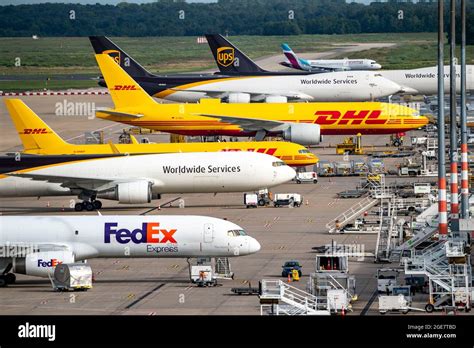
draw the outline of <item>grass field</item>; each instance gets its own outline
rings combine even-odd
[[[52,88],[53,89],[73,87],[89,87],[96,86],[96,80],[69,81],[51,80],[46,87],[45,78],[53,75],[88,74],[98,77],[99,73],[88,38],[42,38],[35,40],[28,38],[0,38],[0,91]],[[297,53],[326,51],[337,45],[356,43],[383,42],[397,43],[393,48],[375,49],[351,54],[348,58],[374,58],[387,69],[414,68],[436,64],[436,33],[418,33],[414,34],[381,34],[335,35],[263,36],[240,36],[230,37],[230,40],[252,58],[257,58],[270,55],[281,54],[280,43],[288,42]],[[112,38],[118,45],[152,72],[174,72],[195,71],[216,68],[207,44],[196,44],[196,37],[149,37],[147,38]],[[22,75],[23,79],[19,81],[1,81],[1,75]],[[468,60],[472,64],[474,55],[474,45],[468,48]],[[44,80],[33,81],[32,75],[45,76]],[[20,59],[21,66],[15,66],[16,58]]]

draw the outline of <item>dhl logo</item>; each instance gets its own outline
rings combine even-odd
[[[129,90],[127,91],[134,90],[141,90],[135,85],[115,85],[113,89],[113,90],[124,91]]]
[[[115,62],[120,65],[121,60],[120,55],[120,51],[116,50],[106,50],[101,53],[106,54],[107,54],[111,57],[112,57]]]
[[[317,117],[314,123],[321,125],[359,125],[363,124],[370,125],[382,125],[387,123],[389,119],[380,119],[381,114],[381,110],[362,110],[358,112],[355,110],[349,110],[343,114],[338,111],[317,111],[315,114]]]
[[[48,132],[46,128],[26,128],[28,129],[24,129],[22,133],[19,134],[27,134],[25,135],[34,134],[48,134]]]
[[[231,47],[221,47],[217,49],[217,63],[225,67],[226,67],[230,65],[234,62],[234,57],[235,57],[234,53],[234,49]]]
[[[255,152],[262,153],[270,155],[274,155],[277,149],[278,148],[260,148],[256,149],[254,148],[250,148],[245,150],[243,149],[223,149],[222,151],[228,152],[237,151],[242,151]]]

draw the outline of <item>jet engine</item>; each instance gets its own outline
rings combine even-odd
[[[228,103],[250,103],[251,99],[251,98],[250,94],[246,93],[230,93],[228,97]]]
[[[74,263],[75,259],[74,255],[72,251],[64,250],[58,250],[54,251],[35,252],[27,254],[26,257],[16,258],[12,259],[13,266],[12,271],[15,273],[41,277],[46,277],[53,274],[55,266],[60,263]]]
[[[98,193],[96,198],[100,198],[119,201],[119,203],[128,204],[135,204],[150,203],[153,198],[151,187],[151,182],[143,180],[141,181],[120,183],[112,190]]]
[[[319,144],[322,140],[322,138],[320,130],[320,126],[317,124],[304,124],[292,123],[283,133],[283,138],[292,142],[297,143],[301,145],[314,145]]]

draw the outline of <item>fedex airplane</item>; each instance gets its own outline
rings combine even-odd
[[[231,222],[211,217],[183,215],[185,216],[23,216],[0,216],[0,287],[15,283],[16,278],[15,273],[46,278],[54,272],[54,267],[60,263],[73,263],[95,258],[180,258],[213,257],[232,257],[249,255],[260,251],[260,245],[257,240],[247,235],[241,227]]]
[[[281,65],[295,69],[312,72],[338,71],[355,70],[378,70],[383,67],[374,60],[366,59],[327,59],[309,60],[298,58],[294,51],[290,48],[288,44],[285,43],[281,45],[284,54],[288,61],[282,62],[280,63]]]
[[[82,158],[59,156],[22,156],[20,162],[13,156],[0,156],[0,167],[3,175],[0,175],[0,197],[78,196],[83,201],[75,205],[75,211],[100,209],[102,205],[98,198],[114,200],[124,204],[141,204],[150,203],[152,199],[161,199],[161,194],[172,193],[207,193],[252,191],[279,185],[294,178],[297,172],[282,161],[272,156],[262,153],[241,151],[209,153],[204,152],[186,153],[113,156],[99,158],[86,156]]]

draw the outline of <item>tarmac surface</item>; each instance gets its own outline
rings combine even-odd
[[[281,279],[281,266],[285,261],[295,259],[301,261],[303,276],[301,280],[291,284],[304,290],[310,273],[315,269],[315,254],[311,248],[332,243],[358,245],[367,253],[374,253],[377,235],[328,234],[325,224],[361,199],[338,199],[337,192],[355,188],[360,181],[360,177],[334,177],[330,178],[320,178],[317,184],[298,184],[291,182],[272,189],[273,193],[297,192],[303,195],[304,203],[300,208],[272,207],[246,209],[243,203],[243,193],[213,194],[164,195],[162,200],[139,206],[120,205],[115,202],[103,200],[104,206],[100,214],[107,215],[138,214],[178,197],[183,197],[186,208],[179,208],[176,203],[154,211],[150,215],[196,214],[225,218],[241,226],[263,246],[257,254],[230,259],[235,276],[233,280],[221,280],[216,287],[200,288],[192,284],[189,279],[187,262],[183,259],[93,259],[89,261],[95,276],[94,288],[86,292],[64,293],[53,292],[49,280],[17,274],[17,283],[6,288],[0,289],[0,313],[5,314],[133,314],[145,315],[182,314],[237,314],[260,315],[259,297],[232,295],[231,288],[251,285],[256,288],[260,279]],[[83,142],[85,131],[103,130],[105,141],[118,139],[124,125],[93,118],[88,115],[56,116],[57,105],[66,102],[86,102],[98,107],[111,106],[110,96],[36,96],[21,98],[62,137],[72,142]],[[0,213],[4,215],[83,215],[96,213],[76,213],[73,209],[75,197],[45,197],[40,199],[32,198],[3,198],[0,202]],[[384,265],[374,263],[373,257],[366,257],[362,260],[350,259],[349,272],[356,276],[358,301],[353,304],[353,314],[378,314],[377,308],[375,271]],[[0,152],[12,152],[21,150],[19,139],[2,101],[0,105],[0,126],[2,133],[0,144]],[[342,141],[343,137],[328,136],[322,145],[310,149],[322,159],[342,161],[342,156],[335,155],[335,148],[330,146]],[[363,144],[379,150],[385,150],[390,136],[364,136]],[[169,142],[169,134],[146,135],[152,142]],[[401,159],[386,159],[385,164],[394,167]],[[423,307],[427,300],[425,294],[417,304]]]

